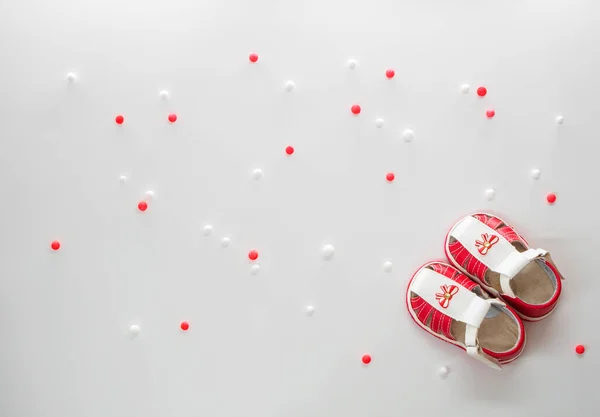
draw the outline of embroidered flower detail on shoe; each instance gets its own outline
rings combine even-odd
[[[450,301],[455,294],[459,291],[459,287],[452,285],[443,285],[440,287],[443,293],[436,293],[435,296],[437,301],[438,301],[442,308],[448,308]]]
[[[485,233],[481,235],[482,239],[483,240],[476,240],[475,245],[480,253],[483,255],[486,255],[493,245],[497,243],[499,241],[499,237],[495,235],[491,235],[491,236],[486,233]]]

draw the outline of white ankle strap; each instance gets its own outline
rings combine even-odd
[[[472,256],[491,270],[500,274],[500,283],[503,294],[515,299],[515,295],[510,285],[510,280],[516,276],[531,260],[546,255],[547,251],[540,249],[529,249],[524,252],[520,252],[505,238],[499,233],[482,222],[469,215],[459,222],[451,232],[451,236],[458,240],[462,245]]]
[[[501,370],[502,368],[499,362],[494,358],[483,352],[479,345],[477,338],[479,328],[471,325],[467,324],[465,334],[465,342],[467,354],[477,360],[497,370]],[[495,299],[487,299],[486,301],[490,306],[493,305],[505,306],[505,304],[499,300]]]
[[[436,310],[455,320],[466,324],[465,341],[466,350],[469,355],[495,369],[501,369],[499,362],[482,351],[477,340],[477,335],[480,325],[492,305],[505,305],[502,301],[495,299],[483,299],[451,279],[428,268],[423,268],[413,279],[410,289]]]
[[[523,252],[514,251],[503,261],[496,267],[492,269],[500,274],[500,283],[503,293],[513,298],[516,297],[510,285],[510,280],[516,276],[531,260],[546,255],[546,251],[542,249],[528,249],[527,251]]]

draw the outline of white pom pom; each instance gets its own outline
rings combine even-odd
[[[487,189],[484,193],[484,197],[489,201],[493,200],[495,196],[495,190],[493,189]]]
[[[286,92],[292,92],[295,88],[295,83],[291,80],[290,80],[286,82],[284,88]]]
[[[203,235],[206,236],[211,236],[213,231],[213,226],[208,224],[203,227]]]
[[[322,249],[322,252],[324,259],[328,260],[332,258],[334,254],[335,250],[334,246],[330,244],[326,244]]]
[[[254,180],[258,180],[262,178],[264,174],[262,170],[257,168],[252,173],[252,177]]]
[[[414,130],[406,128],[402,133],[402,137],[404,141],[408,143],[412,141],[413,140],[415,135],[414,134]]]
[[[136,337],[140,332],[140,326],[136,324],[132,324],[129,328],[129,333],[132,337]]]

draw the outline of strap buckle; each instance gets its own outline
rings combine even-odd
[[[467,354],[477,360],[496,370],[501,370],[502,368],[498,360],[486,354],[481,348],[477,337],[478,327],[467,324],[465,334],[465,343]],[[490,298],[485,300],[490,306],[494,305],[499,306],[505,306],[505,303],[500,300],[494,298]]]
[[[492,368],[497,370],[501,370],[502,368],[500,364],[496,359],[491,357],[481,350],[480,346],[476,345],[474,346],[467,346],[466,349],[468,355]]]

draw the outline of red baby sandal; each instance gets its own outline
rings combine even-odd
[[[546,317],[555,310],[561,291],[561,276],[546,250],[529,248],[528,244],[514,229],[501,219],[490,214],[476,213],[462,219],[451,228],[446,237],[445,250],[447,257],[456,268],[471,278],[493,295],[501,298],[515,309],[522,319],[530,321],[537,321]]]
[[[492,298],[476,283],[450,265],[440,262],[430,262],[418,269],[409,282],[406,294],[406,301],[408,310],[415,323],[424,330],[440,339],[466,350],[469,355],[495,369],[501,369],[501,365],[514,361],[523,351],[525,344],[525,331],[522,323],[515,311],[496,298]]]

